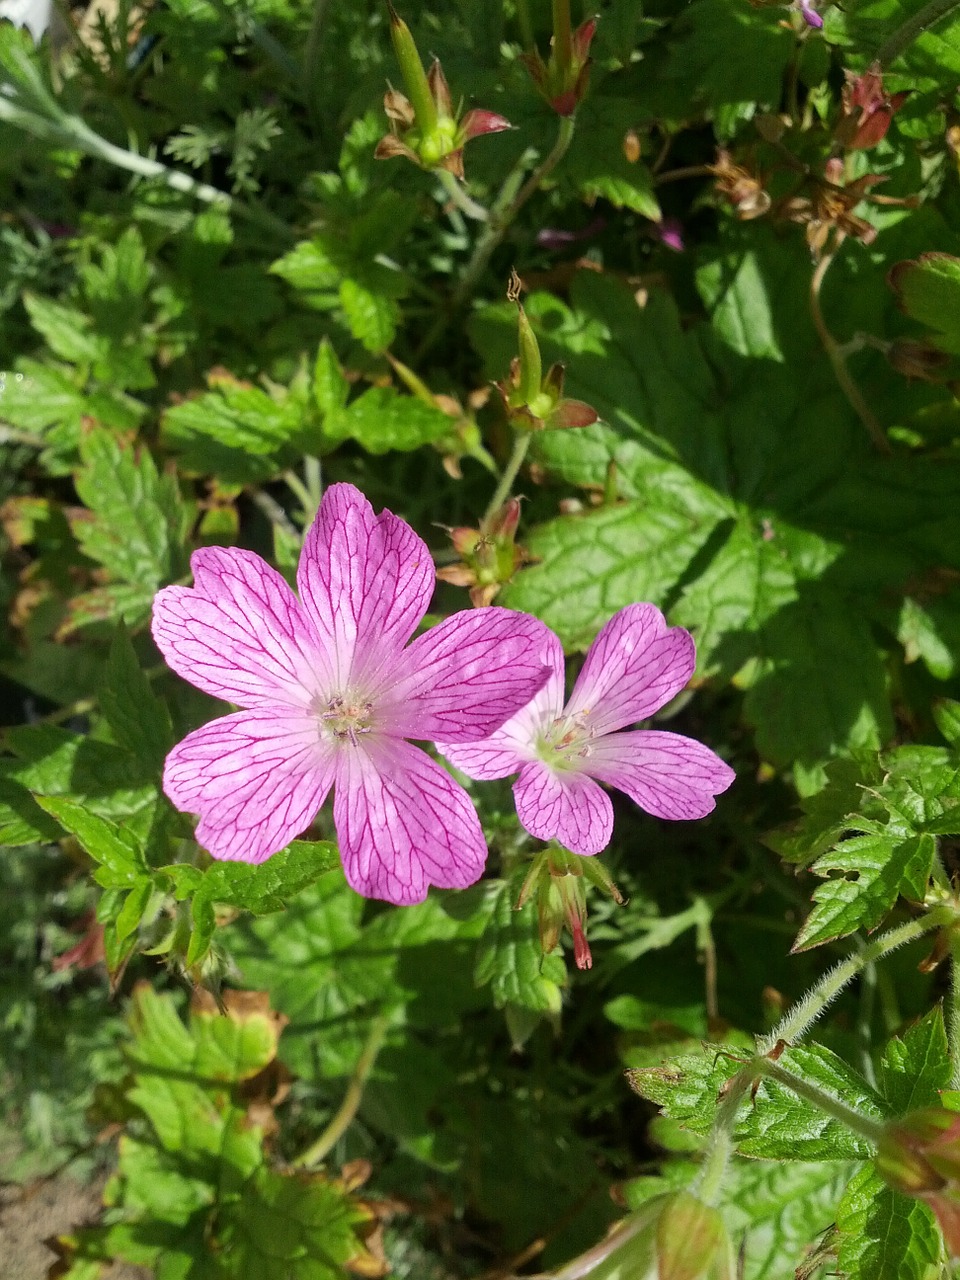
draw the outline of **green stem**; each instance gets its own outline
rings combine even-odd
[[[323,29],[329,7],[329,0],[314,0],[312,17],[304,54],[302,77],[304,93],[308,103],[312,103],[314,97],[312,89],[317,78],[316,74],[321,48]]]
[[[530,50],[535,46],[535,37],[533,25],[531,20],[528,0],[516,0],[516,15],[523,49]]]
[[[530,432],[516,434],[513,450],[492,497],[483,515],[481,525],[491,519],[507,499],[528,451],[531,439]]]
[[[902,54],[917,37],[960,5],[960,0],[929,0],[929,2],[910,17],[885,41],[876,54],[876,60],[882,67],[891,64]]]
[[[349,1127],[355,1117],[361,1103],[366,1082],[384,1042],[389,1025],[389,1017],[381,1015],[373,1020],[367,1039],[339,1108],[329,1123],[313,1144],[292,1162],[294,1168],[309,1169],[320,1163],[333,1148]]]
[[[885,1129],[883,1122],[850,1107],[839,1099],[816,1086],[769,1058],[763,1058],[756,1061],[754,1065],[758,1074],[773,1079],[826,1114],[837,1120],[851,1130],[875,1144],[879,1143]]]
[[[560,117],[557,137],[552,149],[523,185],[517,190],[513,180],[520,176],[516,173],[509,175],[491,211],[486,228],[476,243],[472,256],[454,293],[451,304],[453,310],[458,310],[469,297],[493,254],[520,210],[564,157],[573,139],[575,124],[575,116]]]
[[[294,470],[290,469],[283,473],[282,478],[301,504],[305,525],[309,525],[318,509],[313,504],[313,496],[309,488]]]
[[[162,180],[170,188],[209,204],[218,204],[229,212],[258,223],[289,242],[295,238],[292,229],[265,209],[238,201],[230,195],[210,185],[197,181],[181,171],[172,169],[158,161],[115,145],[98,134],[77,117],[64,114],[59,121],[53,121],[20,107],[0,94],[0,120],[17,126],[39,138],[76,148],[95,158],[142,177]]]
[[[756,1063],[752,1062],[733,1077],[727,1084],[725,1094],[715,1116],[704,1158],[692,1190],[705,1204],[714,1205],[718,1200],[727,1168],[734,1149],[733,1131],[738,1108],[743,1097],[756,1078]]]
[[[809,303],[813,322],[832,367],[836,378],[848,401],[867,430],[877,451],[889,455],[892,451],[883,429],[867,404],[859,388],[848,370],[842,347],[836,341],[825,323],[820,303],[820,291],[825,275],[836,255],[836,249],[832,252],[823,254],[812,275],[809,294]]]
[[[477,221],[485,222],[489,220],[489,212],[485,207],[472,199],[450,171],[443,169],[437,169],[436,175],[448,196],[455,205],[467,217]]]
[[[828,1006],[862,969],[901,946],[922,937],[925,933],[954,921],[957,915],[951,907],[938,906],[919,918],[890,930],[868,943],[859,951],[838,964],[824,975],[822,979],[791,1008],[773,1031],[757,1040],[757,1053],[762,1056],[770,1053],[781,1040],[791,1044],[796,1043],[820,1016]]]

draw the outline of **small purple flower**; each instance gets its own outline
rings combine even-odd
[[[179,810],[199,814],[196,838],[215,858],[259,863],[305,830],[335,785],[334,818],[346,877],[356,891],[400,905],[424,900],[429,885],[460,889],[480,878],[488,851],[468,793],[407,737],[458,743],[482,740],[531,699],[548,676],[541,655],[541,624],[523,614],[492,606],[458,613],[407,644],[427,610],[436,578],[427,546],[407,524],[387,510],[376,516],[363,494],[347,483],[328,488],[303,547],[297,575],[299,601],[280,575],[255,554],[240,549],[204,548],[193,554],[194,587],[171,586],[157,593],[152,634],[171,668],[198,688],[244,708],[190,733],[167,757],[163,789]]]
[[[559,639],[543,627],[543,656],[552,674],[530,704],[503,724],[484,742],[467,745],[441,743],[438,747],[455,766],[474,779],[500,779],[519,770],[514,795],[521,824],[539,840],[556,840],[576,854],[598,854],[611,840],[613,805],[598,781],[623,791],[649,814],[666,819],[693,819],[705,816],[715,807],[714,796],[728,789],[735,772],[704,744],[674,732],[620,730],[650,716],[673,698],[688,682],[696,664],[693,638],[681,627],[668,627],[660,611],[649,603],[622,608],[601,630],[590,649],[569,701],[564,708],[564,657]]]
[[[816,29],[822,29],[823,25],[823,18],[817,11],[812,0],[798,0],[797,6],[805,23],[810,27]]]

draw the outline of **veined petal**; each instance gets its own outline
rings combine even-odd
[[[402,906],[424,900],[430,885],[461,889],[479,880],[488,852],[474,806],[464,789],[421,750],[398,739],[379,737],[372,741],[342,750],[338,755],[334,816],[341,856],[347,880],[358,893]]]
[[[322,743],[315,717],[260,708],[219,718],[191,733],[168,754],[164,771],[163,790],[179,810],[201,815],[196,832],[197,841],[216,858],[259,863],[288,844],[311,824],[329,791],[334,777],[334,753]]]
[[[437,749],[456,767],[475,780],[492,780],[505,777],[519,770],[524,764],[537,758],[537,743],[540,736],[561,714],[564,696],[564,656],[560,641],[550,629],[541,623],[542,629],[540,659],[548,671],[546,682],[523,708],[482,741],[466,743],[437,742]]]
[[[689,681],[695,666],[695,645],[689,633],[680,627],[668,627],[660,611],[651,604],[635,604],[620,610],[602,628],[588,653],[566,709],[566,715],[581,717],[584,725],[596,735],[607,734],[650,716],[674,697]]]
[[[365,496],[351,484],[335,484],[325,491],[318,514],[304,541],[298,571],[298,586],[304,609],[337,662],[335,677],[340,688],[352,683],[366,689],[381,681],[426,611],[435,585],[434,564],[425,543],[405,522],[386,510],[377,517]]]
[[[490,606],[456,613],[415,640],[395,662],[396,679],[377,696],[378,715],[391,735],[454,743],[475,742],[485,738],[529,703],[550,678],[549,663],[544,659],[553,633],[532,616],[498,607]]]
[[[610,799],[598,784],[585,774],[573,771],[554,770],[540,760],[525,765],[513,788],[518,815],[521,823],[529,833],[542,840],[555,839],[572,852],[583,855],[598,854],[610,841],[613,825],[613,809]]]
[[[591,744],[591,753],[586,766],[592,776],[624,792],[649,814],[665,819],[680,820],[701,818],[715,809],[715,796],[725,791],[735,779],[735,772],[709,748],[696,740],[675,733],[660,731],[637,731],[613,734]]]
[[[197,550],[191,558],[195,587],[170,586],[159,591],[154,601],[152,631],[156,644],[172,669],[203,691],[245,707],[284,705],[305,708],[330,675],[330,665],[318,635],[289,587],[279,574],[254,553],[240,549],[210,548]]]

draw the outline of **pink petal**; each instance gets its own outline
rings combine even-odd
[[[479,880],[488,853],[475,808],[463,788],[421,750],[398,739],[379,737],[361,746],[343,749],[338,756],[334,817],[343,865],[348,882],[358,893],[400,905],[423,901],[431,884],[447,888],[463,888]]]
[[[537,743],[540,736],[561,714],[564,696],[564,656],[560,641],[550,629],[543,625],[540,656],[549,673],[545,684],[524,707],[484,740],[467,744],[436,743],[438,749],[457,768],[474,780],[495,780],[518,771],[525,763],[537,758]]]
[[[734,771],[709,748],[696,740],[674,733],[659,731],[639,731],[614,734],[591,744],[591,753],[587,766],[592,776],[624,792],[647,812],[657,817],[674,820],[695,819],[703,817],[715,808],[714,796],[726,790],[735,779]]]
[[[378,715],[392,735],[454,743],[475,742],[485,738],[531,701],[551,675],[544,657],[552,635],[542,622],[526,614],[490,606],[456,613],[416,639],[395,663],[396,681],[377,697]],[[562,650],[559,656],[562,684]]]
[[[598,854],[610,841],[613,824],[613,809],[610,799],[597,783],[583,773],[565,770],[555,770],[542,762],[536,761],[524,766],[513,789],[518,815],[522,824],[529,833],[542,840],[554,839],[572,852],[583,855]]]
[[[279,850],[304,831],[314,819],[333,782],[333,753],[322,745],[316,717],[259,708],[219,718],[186,736],[167,756],[163,782],[165,793],[179,810],[201,815],[195,837],[215,858],[258,863]]]
[[[331,668],[316,632],[284,579],[253,552],[235,549],[209,548],[196,551],[191,558],[195,587],[170,586],[160,591],[154,599],[152,632],[158,647],[173,670],[203,691],[245,707],[283,704],[306,709]]]
[[[511,123],[501,115],[485,109],[473,109],[467,112],[460,123],[460,134],[466,142],[475,137],[511,129]]]
[[[581,717],[586,728],[596,735],[609,733],[648,717],[668,702],[686,685],[695,668],[695,645],[688,632],[679,627],[669,628],[658,608],[650,604],[635,604],[622,609],[601,629],[588,654],[566,709],[568,715]]]
[[[306,537],[298,570],[298,586],[305,610],[328,649],[336,655],[335,681],[341,689],[352,682],[367,691],[381,680],[427,610],[435,583],[434,565],[425,543],[405,522],[386,510],[377,517],[364,495],[351,484],[335,484],[326,490],[317,516]]]

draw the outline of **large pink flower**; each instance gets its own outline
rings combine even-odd
[[[347,880],[359,893],[401,904],[423,900],[429,885],[463,888],[481,877],[487,851],[472,801],[447,772],[405,738],[465,743],[487,736],[533,697],[548,676],[541,655],[541,625],[527,615],[491,607],[458,613],[407,644],[427,609],[435,584],[434,566],[424,541],[389,510],[376,517],[366,497],[348,483],[329,487],[303,547],[298,570],[299,601],[279,574],[251,551],[215,548],[198,550],[192,558],[195,586],[164,588],[155,599],[152,635],[171,668],[200,689],[245,708],[190,733],[167,757],[163,789],[179,810],[200,814],[196,838],[214,857],[260,863],[305,830],[335,784],[334,819]]]
[[[665,731],[620,731],[658,711],[686,685],[695,667],[695,646],[690,634],[680,627],[668,627],[658,608],[646,603],[622,608],[601,630],[590,650],[566,707],[564,701],[564,659],[560,641],[546,626],[542,628],[543,657],[552,674],[530,703],[480,743],[465,745],[448,741],[438,747],[455,766],[474,779],[493,780],[520,771],[513,790],[521,824],[538,839],[556,840],[576,854],[595,855],[609,843],[614,809],[600,781],[624,792],[649,814],[666,819],[702,818],[715,807],[714,796],[726,790],[734,779],[734,771],[706,746],[685,736]]]

